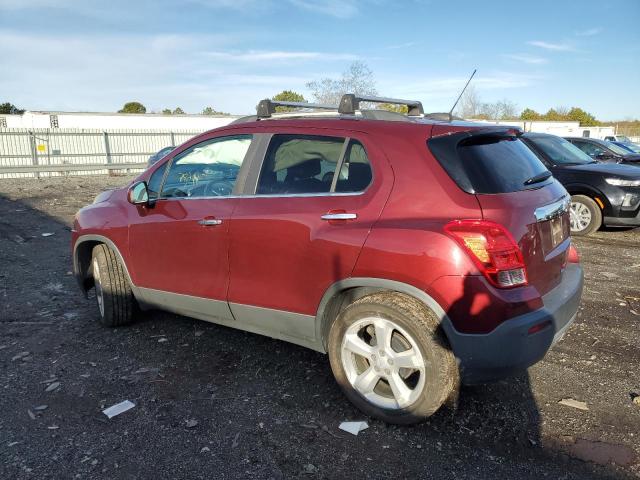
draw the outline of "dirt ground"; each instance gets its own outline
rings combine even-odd
[[[579,320],[545,359],[521,376],[490,385],[463,389],[457,411],[442,409],[426,423],[414,427],[393,426],[363,417],[338,390],[324,355],[275,340],[166,313],[150,312],[132,326],[110,330],[97,325],[95,299],[84,300],[71,274],[69,229],[75,212],[105,188],[127,183],[128,177],[94,177],[0,180],[0,478],[457,478],[526,478],[575,479],[640,477],[640,405],[632,400],[640,391],[640,229],[602,231],[587,239],[576,239],[586,272],[586,285]],[[356,437],[337,429],[341,421],[366,419],[370,426]],[[129,399],[136,407],[109,421],[101,409]],[[586,402],[588,411],[558,404],[563,398]]]

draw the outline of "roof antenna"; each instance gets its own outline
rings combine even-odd
[[[458,103],[465,91],[475,74],[477,70],[475,68],[471,75],[464,87],[460,93],[456,101],[449,112],[449,122],[453,121],[453,112]]]

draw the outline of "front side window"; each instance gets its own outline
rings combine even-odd
[[[239,171],[244,161],[252,141],[252,135],[239,135],[231,137],[225,137],[208,140],[195,145],[174,157],[168,171],[161,191],[160,198],[190,197],[204,197],[227,196],[233,193]]]
[[[356,192],[364,190],[371,182],[372,176],[370,164],[362,144],[355,140],[349,140],[345,147],[346,138],[303,135],[274,135],[267,151],[258,182],[257,194],[277,195],[282,194],[315,194],[337,192]],[[334,179],[337,169],[341,173]]]
[[[578,148],[591,157],[595,157],[600,154],[604,153],[604,149],[603,149],[596,145],[588,142],[581,142],[579,141],[574,143]]]

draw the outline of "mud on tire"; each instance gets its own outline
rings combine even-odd
[[[343,310],[334,322],[329,333],[328,350],[332,370],[338,383],[350,401],[366,414],[389,423],[408,424],[422,421],[437,411],[447,399],[457,394],[459,382],[459,374],[456,360],[440,327],[439,319],[426,305],[414,298],[407,295],[394,292],[383,292],[369,295],[359,299]],[[423,360],[424,373],[420,372],[418,376],[424,374],[423,386],[412,402],[399,408],[387,408],[369,400],[353,386],[342,358],[353,354],[343,348],[343,339],[346,343],[345,334],[353,335],[353,328],[366,323],[368,318],[380,318],[396,326],[391,335],[394,342],[397,334],[404,338],[400,330],[412,338],[408,341],[416,345]],[[383,383],[377,382],[375,389],[388,385],[387,392],[393,390],[389,381],[381,378]],[[371,360],[363,358],[365,371],[373,366]],[[396,354],[397,350],[387,352],[386,362]],[[357,357],[351,357],[346,361],[358,361]],[[376,338],[374,348],[378,349],[378,342]],[[410,347],[407,351],[412,352],[414,347]]]

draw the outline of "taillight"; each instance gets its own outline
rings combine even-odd
[[[510,288],[527,284],[527,275],[522,253],[516,242],[506,228],[495,222],[480,220],[458,220],[448,223],[445,227],[445,231],[451,235],[465,250],[488,280],[494,285],[501,288]]]
[[[567,256],[567,261],[570,263],[580,263],[580,258],[579,253],[573,244],[570,244]]]

